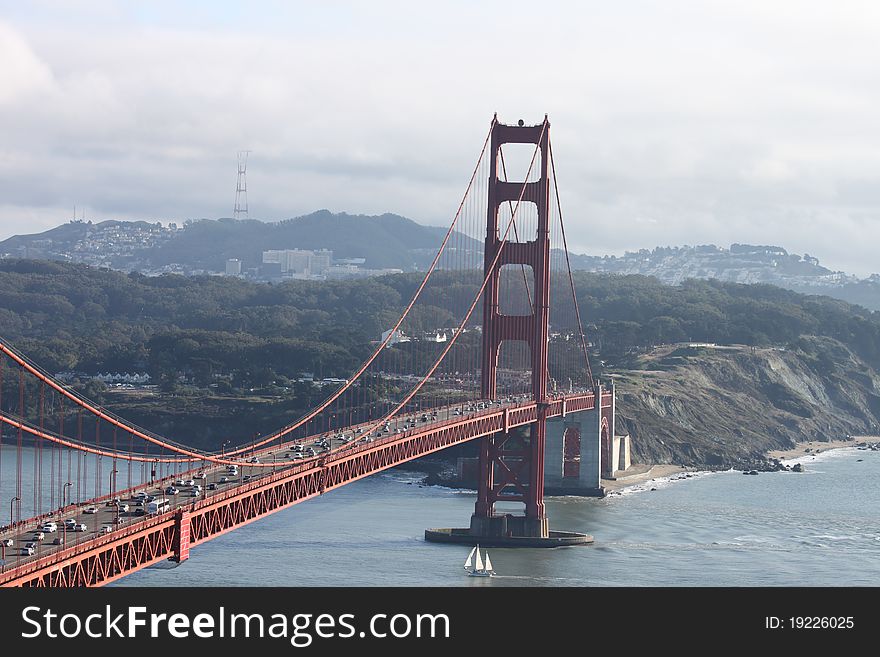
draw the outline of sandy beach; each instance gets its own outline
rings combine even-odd
[[[880,436],[853,436],[848,440],[814,441],[799,442],[794,448],[787,450],[775,450],[768,452],[768,457],[783,460],[801,457],[806,455],[820,453],[829,450],[849,447],[853,447],[862,442],[873,442],[880,441]]]

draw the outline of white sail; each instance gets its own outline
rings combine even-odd
[[[487,551],[486,551],[485,556],[485,570],[488,572],[492,572],[492,566],[490,558]]]
[[[468,570],[472,569],[473,561],[473,557],[477,547],[474,547],[469,554],[466,561],[464,565],[464,570]]]
[[[482,571],[484,570],[484,566],[482,560],[479,550],[480,549],[477,549],[476,554],[476,571]]]

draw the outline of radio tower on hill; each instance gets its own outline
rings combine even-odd
[[[250,150],[245,150],[237,152],[238,164],[238,172],[234,210],[233,216],[237,220],[242,218],[247,219],[248,215],[247,187],[246,176],[247,161]]]

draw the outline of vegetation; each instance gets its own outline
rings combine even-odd
[[[581,307],[595,328],[590,332],[603,358],[616,359],[658,344],[686,341],[744,345],[760,347],[773,345],[799,347],[809,351],[810,346],[801,339],[805,336],[824,336],[838,340],[871,366],[880,366],[880,312],[872,312],[829,297],[809,296],[767,285],[743,285],[713,281],[689,280],[679,286],[664,285],[655,279],[642,276],[594,275],[578,272],[575,281]]]
[[[234,278],[162,276],[153,278],[48,261],[0,259],[0,335],[50,372],[75,371],[87,375],[80,387],[83,393],[139,424],[197,446],[214,447],[230,436],[243,440],[281,426],[310,407],[328,391],[297,381],[304,371],[323,377],[346,378],[374,347],[380,333],[392,325],[422,278],[417,273],[341,282],[293,281],[278,285],[249,283]],[[649,277],[575,273],[574,280],[593,353],[593,371],[633,369],[620,378],[622,424],[635,438],[637,457],[692,463],[732,462],[744,451],[786,444],[797,435],[817,435],[830,429],[849,434],[880,419],[880,397],[875,395],[872,370],[880,369],[880,314],[827,297],[807,296],[769,286],[749,286],[694,280],[673,288]],[[439,271],[424,294],[436,311],[423,315],[451,319],[477,291],[479,274],[457,275]],[[90,376],[107,372],[147,371],[159,386],[158,394],[107,390]],[[723,352],[687,345],[658,351],[668,354],[661,359],[646,353],[655,345],[679,342],[734,344],[775,349]],[[718,406],[703,425],[677,412]],[[825,390],[832,404],[800,397],[803,386]],[[567,279],[553,282],[552,297],[562,301],[570,296]],[[783,356],[793,374],[782,378],[768,362]],[[6,377],[4,399],[14,399],[15,377]],[[679,381],[700,374],[703,387],[679,386]],[[554,330],[567,328],[562,316],[550,315]],[[768,414],[754,411],[769,402],[775,410]],[[426,318],[416,329],[432,329]]]
[[[370,352],[371,342],[392,324],[418,284],[421,274],[406,274],[342,282],[293,281],[278,285],[249,283],[233,278],[164,276],[151,278],[55,262],[13,259],[0,261],[0,334],[49,371],[77,370],[90,374],[106,371],[147,370],[156,381],[174,381],[181,372],[198,384],[206,385],[216,372],[231,375],[233,387],[252,387],[309,370],[319,377],[345,377]],[[574,280],[588,333],[599,359],[616,364],[654,345],[684,341],[761,346],[775,345],[808,348],[803,336],[824,336],[838,340],[871,366],[880,366],[880,314],[827,297],[808,296],[770,286],[692,280],[673,288],[648,277],[603,275],[575,272]],[[476,292],[476,276],[461,277],[440,271],[430,292],[432,306],[450,311]],[[568,296],[566,279],[553,287],[554,299]]]

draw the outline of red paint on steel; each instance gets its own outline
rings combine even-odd
[[[501,343],[517,339],[527,343],[531,351],[532,393],[537,406],[527,452],[504,450],[505,437],[493,436],[486,437],[480,451],[478,496],[474,514],[483,518],[493,515],[495,501],[515,499],[524,503],[526,516],[533,519],[543,519],[545,515],[543,499],[543,464],[547,414],[549,310],[550,306],[550,237],[549,124],[546,116],[542,124],[531,126],[495,124],[491,137],[490,170],[488,189],[486,240],[484,244],[484,271],[487,279],[483,309],[483,332],[482,397],[491,400],[497,397],[497,369]],[[503,265],[530,265],[534,276],[534,304],[529,298],[532,314],[526,318],[502,315],[499,302],[500,276]],[[498,229],[499,207],[518,195],[519,201],[525,200],[536,204],[538,219],[536,240],[523,243],[507,242],[507,231],[502,236]],[[535,144],[535,155],[540,152],[540,176],[537,181],[529,182],[532,165],[523,182],[510,183],[498,179],[498,158],[501,146],[507,143]]]
[[[183,509],[179,509],[175,514],[175,534],[174,555],[173,560],[179,563],[189,559],[190,541],[190,516],[189,512]]]

